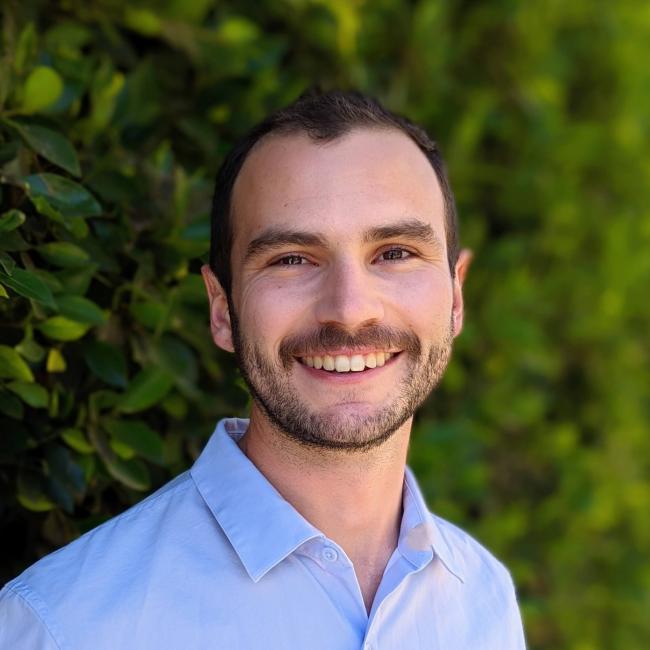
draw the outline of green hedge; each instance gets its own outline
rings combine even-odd
[[[123,509],[191,464],[219,416],[244,413],[248,399],[231,361],[211,343],[206,300],[198,271],[209,245],[209,205],[216,168],[235,138],[270,110],[291,100],[310,84],[361,88],[426,125],[446,154],[460,209],[463,240],[476,254],[467,285],[467,323],[445,381],[416,420],[410,459],[434,510],[472,531],[511,567],[520,595],[531,649],[642,649],[650,636],[650,457],[648,379],[650,247],[649,66],[650,8],[631,0],[612,3],[506,0],[488,2],[288,0],[273,2],[189,0],[62,2],[29,1],[4,3],[0,94],[0,534],[9,553],[3,556],[1,577],[7,580],[35,559]]]

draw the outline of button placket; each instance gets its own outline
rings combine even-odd
[[[333,563],[337,561],[339,556],[338,552],[333,547],[326,546],[322,551],[322,555],[325,560],[329,562]]]

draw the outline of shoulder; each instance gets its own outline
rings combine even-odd
[[[124,512],[100,525],[58,550],[46,556],[27,569],[9,584],[26,584],[35,588],[56,586],[69,587],[82,573],[86,576],[96,568],[100,571],[105,563],[110,563],[114,567],[116,561],[120,564],[128,561],[128,557],[141,546],[150,545],[154,535],[159,527],[174,524],[178,518],[183,516],[183,507],[194,487],[189,472],[185,472],[166,484],[158,490]]]
[[[508,600],[514,599],[514,585],[509,571],[502,562],[472,536],[454,524],[436,515],[429,513],[435,527],[439,532],[451,563],[455,567],[463,582],[471,586],[478,587]]]
[[[18,619],[27,629],[39,620],[51,641],[59,636],[55,625],[73,616],[95,600],[109,601],[135,587],[138,578],[147,576],[152,564],[172,553],[173,545],[192,529],[196,532],[196,520],[206,519],[201,513],[206,507],[195,488],[189,472],[184,472],[142,501],[60,549],[44,557],[4,586],[0,598],[0,618],[11,618],[13,629],[18,629]],[[34,647],[55,647],[59,646],[34,645]]]
[[[189,472],[185,472],[174,479],[149,496],[117,516],[110,519],[58,550],[46,556],[31,566],[13,582],[21,582],[38,586],[56,571],[61,582],[63,575],[72,580],[80,571],[79,563],[83,562],[84,571],[92,570],[92,567],[103,563],[107,554],[113,563],[121,552],[127,552],[151,541],[150,537],[164,522],[165,517],[176,518],[176,506],[186,499],[187,494],[193,487]]]
[[[461,580],[458,586],[459,602],[463,603],[464,616],[467,620],[470,612],[476,628],[486,640],[480,644],[473,644],[477,647],[491,647],[525,650],[525,641],[522,622],[514,584],[509,571],[501,561],[470,535],[450,522],[431,514],[432,521],[441,539],[439,540],[449,564],[448,568]]]
[[[56,625],[55,621],[50,617],[43,601],[25,585],[16,582],[6,585],[0,592],[0,648],[11,648],[28,647],[34,650],[60,650],[62,636]]]

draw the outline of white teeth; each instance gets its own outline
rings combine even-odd
[[[363,355],[353,355],[350,360],[350,370],[356,372],[363,371],[366,365],[364,359]],[[338,371],[338,366],[337,369]]]
[[[396,353],[380,352],[363,355],[358,354],[350,356],[344,355],[337,355],[334,357],[330,355],[318,356],[306,356],[302,358],[303,363],[309,367],[342,373],[351,372],[360,372],[370,367],[370,369],[383,366]]]
[[[349,357],[341,355],[337,355],[335,358],[335,370],[338,372],[349,372],[351,366]]]

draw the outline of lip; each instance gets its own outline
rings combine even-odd
[[[296,359],[296,365],[309,376],[323,382],[327,382],[338,385],[354,384],[380,377],[382,373],[388,369],[402,357],[402,351],[395,353],[383,366],[374,368],[367,368],[363,371],[359,372],[350,371],[341,373],[333,371],[318,370],[310,367]],[[355,354],[361,354],[359,351]]]
[[[404,350],[398,349],[394,349],[372,348],[369,347],[365,348],[344,348],[333,350],[321,351],[317,352],[313,351],[302,353],[292,355],[298,359],[310,356],[312,357],[317,356],[324,356],[328,355],[333,357],[339,355],[349,356],[360,355],[365,355],[373,353],[382,352],[397,355]]]

